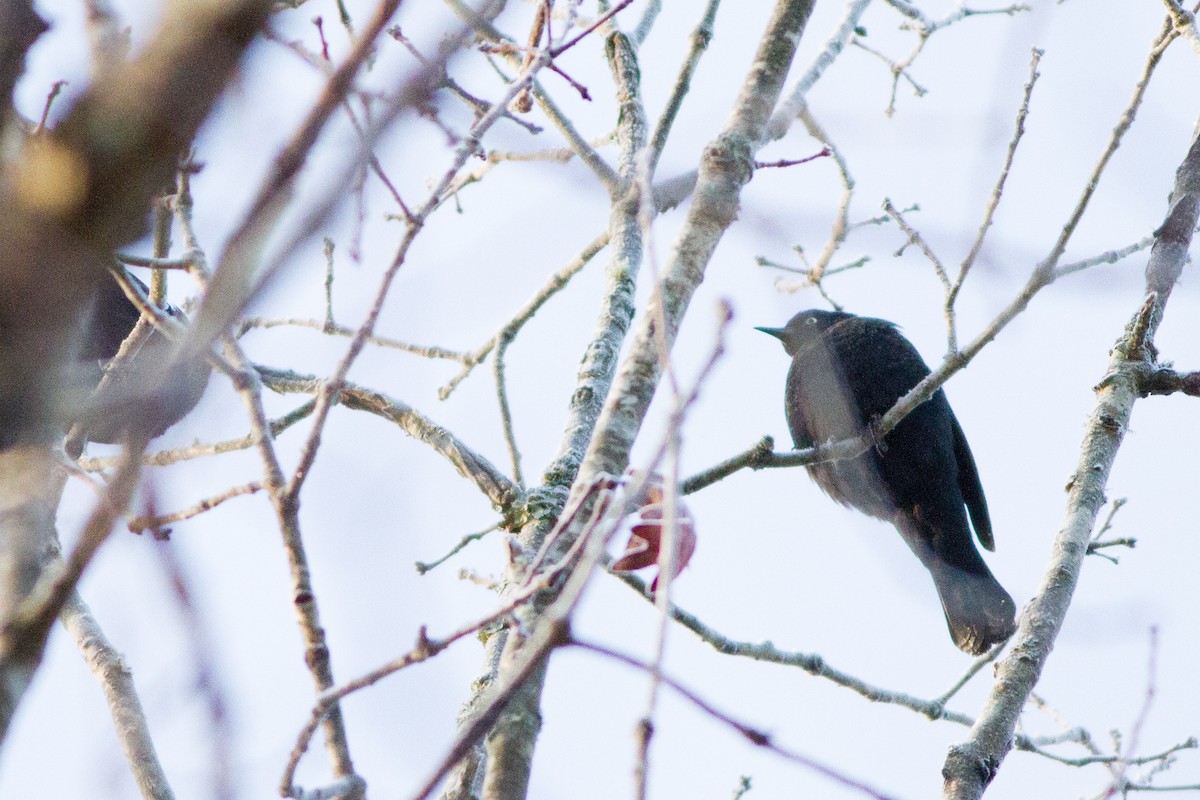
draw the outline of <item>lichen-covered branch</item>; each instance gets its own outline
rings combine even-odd
[[[703,279],[705,268],[722,235],[736,216],[740,191],[752,176],[754,152],[763,144],[767,121],[777,102],[813,3],[780,1],[776,7],[728,125],[705,150],[692,203],[684,225],[674,245],[659,286],[637,330],[631,352],[622,365],[591,442],[581,476],[584,481],[601,472],[619,473],[627,466],[629,453],[654,393],[662,367],[659,342],[670,348],[695,290]],[[660,323],[665,329],[655,330]]]
[[[1167,218],[1157,234],[1146,271],[1146,295],[1111,354],[1106,374],[1098,386],[1096,404],[1084,436],[1077,468],[1069,486],[1066,519],[1055,540],[1050,561],[1038,591],[1021,616],[1012,651],[998,666],[996,682],[968,740],[951,749],[945,764],[943,797],[947,800],[976,800],[983,794],[1011,745],[1017,719],[1045,664],[1066,616],[1088,547],[1091,532],[1103,503],[1108,477],[1130,420],[1133,404],[1141,393],[1141,379],[1153,366],[1153,338],[1170,293],[1185,263],[1200,209],[1200,135],[1196,136],[1177,173]]]
[[[612,293],[605,296],[596,332],[585,355],[568,412],[568,423],[558,457],[545,471],[543,481],[556,519],[566,498],[565,490],[577,476],[581,455],[592,432],[606,392],[585,389],[591,383],[606,391],[610,386],[618,352],[632,316],[633,292],[644,252],[638,216],[640,207],[637,179],[637,157],[646,142],[647,124],[641,97],[636,53],[626,35],[615,31],[606,38],[605,51],[615,83],[620,123],[617,130],[619,185],[610,188],[613,200],[609,226],[612,260],[607,272]],[[516,673],[526,674],[527,679],[511,689],[511,696],[487,739],[482,790],[488,800],[520,800],[526,794],[536,737],[540,729],[540,698],[546,663],[534,660],[537,649],[522,652],[529,633],[518,637],[510,631],[496,642],[503,648],[495,677],[502,682],[512,681]],[[518,537],[526,551],[540,550],[552,517],[533,517]],[[507,581],[519,580],[526,566],[522,563],[509,563],[506,574]],[[528,621],[536,627],[541,625],[534,614]]]

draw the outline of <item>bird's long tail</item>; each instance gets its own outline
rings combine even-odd
[[[959,507],[954,514],[944,514],[934,520],[930,515],[898,514],[894,521],[902,537],[930,572],[941,601],[952,639],[960,649],[973,655],[980,655],[994,645],[1008,638],[1015,630],[1015,605],[1011,597],[993,576],[972,542],[965,514]]]
[[[959,648],[973,655],[981,655],[995,644],[1008,638],[1015,630],[1014,618],[1015,605],[1011,597],[984,566],[982,572],[969,571],[941,562],[928,564],[941,601],[952,639]]]

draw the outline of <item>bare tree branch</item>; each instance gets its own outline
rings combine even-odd
[[[1134,402],[1141,395],[1140,382],[1154,362],[1153,338],[1166,303],[1184,265],[1200,211],[1200,134],[1196,135],[1177,173],[1168,214],[1157,234],[1146,271],[1146,297],[1140,309],[1134,314],[1111,354],[1106,373],[1097,389],[1096,405],[1084,437],[1077,469],[1070,484],[1066,519],[1055,540],[1053,556],[1037,593],[1021,615],[1011,654],[999,664],[996,682],[968,740],[950,750],[945,763],[943,797],[947,800],[975,800],[980,797],[1009,750],[1018,715],[1036,683],[1067,613],[1087,550],[1092,529],[1104,501],[1105,485],[1128,426]]]
[[[345,383],[334,401],[348,408],[366,411],[389,420],[413,437],[427,444],[452,463],[458,472],[473,482],[488,498],[496,509],[508,517],[517,514],[523,493],[516,485],[488,460],[464,444],[452,434],[403,402],[379,392],[350,383]],[[316,394],[324,384],[323,380],[316,376],[256,365],[255,369],[265,385],[276,392]]]
[[[174,795],[157,755],[146,718],[133,681],[130,669],[122,655],[108,639],[87,606],[73,591],[62,609],[61,622],[75,640],[85,662],[99,682],[108,702],[116,733],[143,798],[147,800],[173,800]]]

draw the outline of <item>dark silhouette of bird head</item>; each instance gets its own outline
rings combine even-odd
[[[754,328],[775,337],[781,341],[785,350],[789,356],[793,356],[820,340],[824,332],[838,323],[855,316],[847,313],[812,309],[795,314],[783,328],[758,327]]]

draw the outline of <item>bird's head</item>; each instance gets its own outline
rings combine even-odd
[[[808,345],[819,340],[823,333],[835,324],[853,316],[847,313],[810,309],[799,313],[792,317],[783,328],[757,327],[755,329],[773,336],[780,340],[789,356],[793,356]]]

